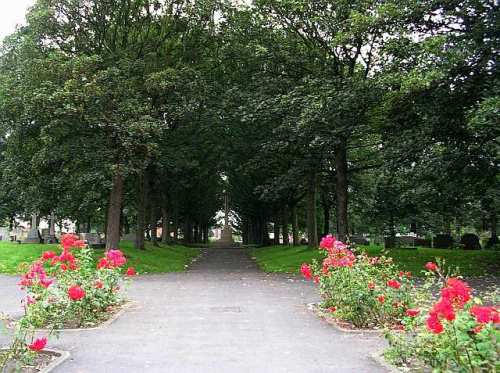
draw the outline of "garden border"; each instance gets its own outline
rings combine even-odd
[[[55,333],[72,332],[81,332],[97,330],[104,329],[108,327],[113,323],[120,317],[128,310],[133,306],[137,305],[138,303],[134,301],[127,301],[121,308],[118,312],[115,313],[112,317],[107,320],[96,326],[91,327],[87,328],[79,328],[57,329],[35,329],[35,332],[39,333],[40,332],[49,332],[51,331]]]
[[[370,353],[370,357],[377,363],[386,369],[391,373],[400,373],[404,372],[404,371],[386,361],[384,357],[383,356],[383,350],[378,350],[378,351]]]
[[[70,358],[71,355],[69,351],[54,349],[45,349],[41,352],[46,353],[50,353],[56,355],[58,355],[57,358],[52,361],[45,367],[39,371],[37,372],[40,373],[48,373],[52,372],[55,368],[59,366],[63,363]],[[0,348],[0,350],[8,350],[8,348]]]
[[[383,332],[383,330],[375,329],[348,329],[343,327],[337,322],[335,318],[332,317],[328,314],[321,310],[317,303],[309,303],[306,305],[308,310],[312,312],[317,316],[324,320],[331,325],[336,329],[341,332],[359,334],[372,334],[380,336]]]

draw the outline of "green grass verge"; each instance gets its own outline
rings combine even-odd
[[[436,257],[443,258],[446,262],[446,266],[459,267],[461,274],[465,276],[480,276],[488,274],[494,274],[498,275],[498,269],[500,266],[500,252],[483,250],[475,251],[451,250],[424,248],[419,248],[415,250],[395,249],[388,251],[388,256],[392,257],[395,263],[404,271],[410,271],[416,276],[422,276],[421,272],[426,262],[435,261]],[[251,250],[251,254],[256,260],[261,269],[267,272],[275,272],[298,273],[301,263],[311,263],[313,259],[322,259],[322,255],[320,251],[316,249],[310,249],[305,246],[290,247],[278,246],[270,246]],[[383,249],[378,246],[361,246],[362,249],[372,256],[380,255]]]
[[[133,243],[129,241],[122,241],[119,246],[128,259],[127,265],[135,267],[138,273],[150,273],[179,272],[184,270],[191,260],[200,254],[199,250],[178,245],[163,245],[159,247],[155,247],[149,243],[146,243],[146,250],[137,250],[133,247]],[[57,245],[40,244],[21,244],[6,242],[0,242],[0,273],[9,274],[18,274],[23,272],[22,267],[24,263],[29,263],[38,258],[44,251],[51,250],[58,252],[59,250]],[[96,257],[102,256],[104,250],[96,250]]]

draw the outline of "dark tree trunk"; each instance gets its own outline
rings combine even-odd
[[[283,244],[287,246],[290,244],[289,239],[289,211],[288,206],[285,205],[283,209],[282,216],[282,220]]]
[[[121,170],[117,169],[113,175],[112,186],[109,199],[107,216],[106,223],[106,249],[114,249],[119,247],[120,237],[120,219],[123,194],[123,177]]]
[[[276,216],[275,219],[273,226],[274,234],[274,244],[276,245],[280,245],[280,226],[278,216]]]
[[[168,213],[166,208],[162,208],[162,242],[164,243],[168,243],[170,239],[170,221]]]
[[[417,233],[417,222],[414,220],[412,220],[410,224],[410,232],[415,233]]]
[[[173,235],[174,241],[178,241],[179,237],[179,217],[178,208],[176,205],[174,208],[173,231]]]
[[[193,237],[193,229],[191,221],[186,218],[186,220],[184,228],[184,242],[187,243],[192,243]]]
[[[157,227],[158,222],[157,209],[151,205],[150,220],[151,240],[154,246],[158,246]]]
[[[299,239],[298,217],[297,211],[297,207],[295,204],[292,208],[292,226],[293,244],[294,246],[298,246],[300,244]]]
[[[209,243],[209,228],[208,224],[205,224],[204,229],[204,243],[207,244]]]
[[[137,192],[137,197],[136,208],[137,212],[136,221],[137,227],[136,225],[135,249],[145,250],[144,238],[145,240],[146,211],[146,204],[147,184],[148,186],[147,178],[145,172],[141,172],[138,177]]]
[[[248,218],[244,217],[243,216],[242,223],[242,240],[244,245],[248,245],[249,243],[249,227]]]
[[[335,147],[336,184],[336,203],[338,234],[339,240],[345,241],[348,234],[348,182],[347,175],[348,171],[347,158],[347,148],[345,139],[340,141],[342,142]]]
[[[497,231],[498,219],[497,215],[493,210],[490,214],[490,230],[491,234],[489,239],[486,245],[486,247],[492,247],[499,244],[499,241]]]
[[[317,227],[316,204],[316,192],[317,186],[316,175],[309,175],[307,182],[307,223],[308,245],[311,248],[315,248],[318,246]]]
[[[267,246],[271,245],[270,244],[269,232],[268,225],[265,219],[263,217],[261,221],[262,231],[262,245]]]
[[[330,214],[331,216],[330,206],[326,204],[324,204],[323,207],[323,229],[322,236],[324,237],[329,234],[330,234]]]

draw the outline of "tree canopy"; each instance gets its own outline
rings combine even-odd
[[[183,238],[187,242],[207,242],[226,191],[230,196],[234,227],[246,244],[268,244],[270,229],[287,245],[289,233],[297,245],[304,232],[311,247],[317,245],[318,236],[334,231],[342,240],[357,234],[392,235],[412,229],[421,234],[490,230],[492,244],[497,242],[500,180],[499,138],[498,3],[492,0],[391,0],[319,1],[295,0],[256,0],[243,3],[223,0],[37,0],[27,15],[27,23],[3,41],[0,54],[0,220],[11,220],[34,213],[71,220],[106,233],[108,249],[118,245],[121,234],[136,232],[136,247],[144,248],[145,231],[155,241],[157,228],[162,224],[164,241]]]

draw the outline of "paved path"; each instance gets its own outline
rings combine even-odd
[[[71,351],[72,358],[55,370],[59,373],[144,372],[218,372],[340,372],[375,373],[385,371],[368,358],[369,353],[381,347],[382,340],[374,336],[364,336],[340,333],[305,309],[305,303],[317,300],[316,291],[310,283],[280,275],[269,275],[261,273],[241,249],[215,249],[207,252],[185,273],[143,276],[136,279],[129,290],[129,295],[138,305],[130,310],[106,329],[62,334],[60,339],[51,341],[50,346]],[[5,301],[4,294],[16,294],[16,289],[4,290],[16,284],[12,278],[0,277],[0,310],[12,311],[17,302]]]

